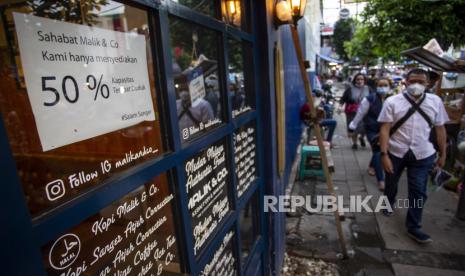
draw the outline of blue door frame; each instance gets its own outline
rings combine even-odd
[[[265,72],[271,72],[268,52],[261,51],[262,47],[268,47],[265,1],[247,1],[250,8],[252,32],[248,33],[229,26],[223,22],[196,12],[170,1],[139,1],[124,1],[147,9],[151,25],[156,31],[151,33],[154,52],[153,57],[156,65],[158,101],[165,131],[169,137],[165,142],[172,151],[161,158],[147,161],[121,174],[104,185],[90,191],[50,212],[32,220],[28,210],[3,122],[0,118],[0,139],[2,178],[4,196],[1,201],[1,259],[4,275],[46,275],[42,258],[41,247],[55,239],[63,233],[158,175],[166,172],[170,172],[170,185],[176,196],[175,212],[178,244],[178,249],[185,272],[197,275],[213,256],[228,231],[234,229],[234,252],[239,275],[265,275],[275,270],[271,268],[275,262],[276,254],[281,256],[282,248],[277,250],[270,242],[281,236],[280,231],[276,231],[276,221],[284,221],[278,214],[275,218],[263,212],[263,194],[279,194],[283,191],[277,191],[277,180],[276,171],[275,149],[274,100],[272,85],[268,84],[271,75]],[[227,116],[224,124],[186,146],[182,146],[177,122],[176,97],[174,89],[169,32],[168,16],[175,16],[216,31],[221,34],[224,49],[222,65],[219,72],[226,80],[228,59],[226,37],[232,35],[252,45],[254,70],[255,109],[235,118],[231,116],[231,97],[224,102],[227,108]],[[184,169],[184,162],[203,149],[222,139],[226,139],[229,153],[233,152],[233,134],[235,130],[250,123],[255,124],[257,133],[258,177],[240,198],[234,192],[230,196],[233,211],[224,219],[222,225],[214,232],[213,238],[198,259],[194,254],[193,247],[192,227],[187,206],[188,198],[185,186],[186,180]],[[258,194],[259,222],[260,233],[253,246],[245,262],[241,263],[241,250],[239,222],[240,212],[254,194]],[[230,172],[235,172],[235,163],[230,161]],[[236,187],[235,178],[229,173],[232,186]],[[227,82],[222,81],[223,91],[227,91]]]

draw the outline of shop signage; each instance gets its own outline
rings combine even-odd
[[[204,246],[209,238],[214,232],[220,224],[222,220],[230,210],[230,205],[228,195],[229,172],[226,163],[226,147],[224,143],[216,143],[189,160],[185,164],[185,169],[187,180],[186,187],[188,195],[188,208],[191,214],[194,242],[194,251],[196,255]]]
[[[344,8],[340,10],[339,14],[341,19],[345,19],[349,18],[350,14],[350,10],[346,8]]]
[[[134,125],[144,121],[154,121],[155,117],[148,74],[145,36],[134,33],[125,33],[48,19],[20,13],[13,13],[19,45],[22,65],[25,76],[28,96],[34,116],[43,151],[47,151]]]
[[[257,176],[256,161],[256,154],[255,131],[255,127],[244,127],[237,130],[233,136],[234,142],[234,154],[236,169],[236,175],[237,193],[239,197],[245,192],[253,181]]]
[[[219,247],[215,252],[212,259],[206,264],[204,268],[199,275],[237,275],[236,265],[232,247],[233,235],[234,237],[233,230],[227,233]]]
[[[167,187],[162,186],[160,180],[145,185],[117,202],[105,208],[98,213],[48,244],[43,249],[45,266],[49,275],[163,275],[167,272],[180,272],[179,259],[177,253],[177,240],[175,235],[172,210],[171,205],[174,200]]]

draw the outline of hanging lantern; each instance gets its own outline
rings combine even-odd
[[[306,4],[306,0],[290,0],[290,5],[293,19],[294,18],[296,18],[300,19],[304,15]]]
[[[306,0],[282,0],[277,3],[275,8],[276,16],[278,20],[277,24],[279,25],[289,23],[289,21],[293,20],[295,25],[299,19],[303,17],[305,10],[306,4]]]
[[[240,26],[241,24],[241,1],[239,0],[224,0],[223,3],[223,12],[224,18],[227,23],[231,25]]]
[[[276,4],[276,15],[279,21],[285,23],[283,22],[288,22],[292,19],[291,10],[289,5],[287,1],[281,1]]]

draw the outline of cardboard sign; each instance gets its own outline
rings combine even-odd
[[[189,91],[191,99],[192,106],[195,107],[198,105],[199,101],[205,97],[206,93],[204,79],[202,70],[199,66],[198,68],[194,69],[189,76],[188,80],[189,82]]]

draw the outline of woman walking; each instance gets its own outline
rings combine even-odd
[[[352,149],[358,149],[357,140],[359,138],[361,146],[365,148],[365,141],[363,137],[364,133],[363,129],[363,125],[360,124],[356,130],[352,134],[349,129],[349,125],[354,118],[356,114],[362,99],[370,94],[370,88],[366,85],[367,81],[367,77],[362,73],[358,73],[353,78],[351,86],[347,89],[345,91],[340,101],[341,109],[344,105],[344,112],[346,116],[347,130],[351,137],[353,142]]]
[[[349,131],[354,131],[363,119],[364,126],[368,140],[370,143],[372,150],[372,158],[370,164],[374,167],[379,189],[382,191],[384,190],[384,174],[381,163],[381,155],[378,143],[378,135],[381,125],[377,120],[382,108],[386,96],[390,90],[390,81],[386,78],[381,78],[376,81],[376,93],[372,93],[363,99],[357,112],[356,115],[349,126]]]

